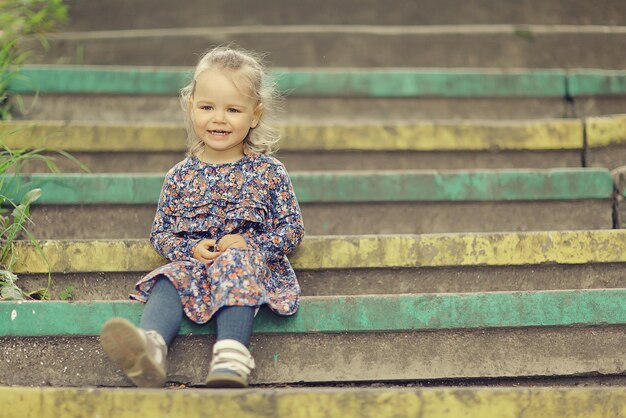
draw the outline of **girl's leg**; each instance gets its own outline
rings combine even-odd
[[[250,338],[255,311],[254,307],[229,306],[220,309],[217,314],[217,341],[213,348],[213,356],[210,371],[205,384],[210,387],[247,387],[250,373],[255,366],[254,360],[247,348]]]
[[[182,306],[177,291],[167,278],[160,277],[154,287],[141,319],[141,328],[137,328],[135,325],[123,318],[114,318],[106,322],[101,332],[101,341],[103,348],[108,355],[126,374],[138,387],[162,387],[166,380],[166,359],[168,346],[177,334],[182,317]]]
[[[217,341],[229,339],[238,341],[245,346],[249,345],[255,311],[255,307],[243,306],[227,306],[220,309],[217,313]]]
[[[169,346],[178,333],[182,319],[183,309],[179,294],[174,286],[166,277],[160,276],[154,286],[144,309],[140,323],[140,328],[149,331],[155,331],[163,338],[166,345]]]

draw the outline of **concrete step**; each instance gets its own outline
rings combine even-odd
[[[366,123],[370,121],[404,122],[420,119],[498,119],[563,118],[573,116],[573,104],[561,97],[527,97],[493,98],[483,97],[469,98],[417,97],[413,98],[305,97],[288,96],[284,101],[284,111],[281,115],[281,121],[299,123],[340,122],[347,119]],[[15,100],[15,119],[26,119],[107,122],[182,123],[182,113],[175,93],[169,96],[149,96],[94,94],[81,93],[73,94],[44,93],[38,96],[30,94],[19,94],[25,106],[20,110]],[[623,112],[626,107],[626,98],[622,96],[586,97],[580,115],[603,115]]]
[[[626,71],[588,70],[565,71],[561,70],[428,69],[366,69],[318,70],[275,69],[273,73],[280,90],[287,93],[284,113],[280,119],[286,122],[314,122],[332,123],[346,120],[392,122],[420,119],[519,119],[574,116],[574,109],[579,116],[623,112],[626,107]],[[28,66],[21,71],[23,78],[12,80],[9,91],[21,95],[25,103],[20,118],[63,120],[162,122],[182,123],[182,114],[176,96],[190,76],[189,68],[100,67]]]
[[[283,136],[278,157],[290,171],[429,169],[529,168],[578,167],[582,165],[584,138],[582,121],[573,119],[545,120],[527,121],[420,121],[409,123],[357,123],[346,121],[334,124],[302,124],[280,125]],[[6,134],[5,145],[11,148],[37,148],[60,149],[71,153],[94,172],[165,172],[184,157],[186,149],[186,132],[181,124],[148,124],[41,121],[0,122],[0,134]],[[63,172],[76,172],[81,168],[69,159],[56,158]],[[44,163],[22,166],[22,172],[48,172]]]
[[[625,289],[602,289],[529,292],[505,292],[450,294],[311,297],[302,299],[300,311],[292,317],[281,318],[263,308],[255,321],[251,347],[257,366],[251,377],[252,384],[273,384],[299,382],[377,381],[542,376],[619,375],[625,372],[626,338],[623,329],[626,324]],[[138,324],[143,307],[140,303],[125,301],[96,301],[92,302],[4,302],[0,304],[0,351],[4,360],[0,380],[7,385],[95,386],[128,386],[128,382],[105,357],[98,345],[97,336],[104,322],[113,316],[122,316]],[[208,372],[210,345],[214,332],[212,322],[202,327],[185,320],[177,340],[172,347],[169,358],[169,381],[200,384]]]
[[[581,116],[599,116],[614,113],[623,113],[626,108],[626,104],[622,99],[623,94],[617,92],[626,88],[626,79],[624,79],[617,73],[613,71],[598,71],[581,69],[570,73],[568,80],[568,94],[573,99],[574,105],[574,114]]]
[[[556,0],[548,1],[536,0],[507,4],[492,0],[475,0],[459,3],[453,0],[426,0],[418,4],[397,0],[388,1],[384,3],[374,0],[354,2],[344,2],[340,5],[331,0],[327,0],[297,5],[287,0],[274,0],[269,4],[262,5],[252,0],[226,1],[213,1],[210,9],[200,0],[187,1],[175,5],[168,1],[128,0],[116,0],[108,2],[106,6],[96,3],[92,4],[71,0],[69,4],[70,21],[65,26],[66,30],[86,31],[97,30],[221,26],[226,22],[232,25],[310,25],[314,24],[349,25],[409,25],[492,24],[581,24],[626,25],[626,9],[620,0],[604,0],[594,5],[582,0],[571,0],[566,3]],[[149,14],[137,11],[150,10]]]
[[[579,93],[605,92],[616,94],[624,93],[623,83],[626,78],[625,71],[590,70],[581,74],[581,70],[569,72],[559,69],[513,69],[509,70],[489,68],[434,69],[420,68],[394,68],[378,69],[349,67],[338,69],[308,68],[272,68],[270,73],[280,90],[296,97],[380,97],[403,98],[426,96],[461,98],[490,97],[564,97],[567,93],[567,78],[572,77]],[[79,66],[55,65],[29,65],[19,70],[20,77],[11,80],[9,90],[16,93],[60,93],[159,95],[176,95],[191,77],[191,69],[187,67],[167,67],[159,68],[136,66],[83,65]]]
[[[616,115],[612,117],[601,117],[587,118],[585,122],[586,144],[586,151],[585,160],[587,166],[596,167],[606,167],[611,169],[615,169],[626,165],[626,115]]]
[[[274,417],[279,418],[343,417],[348,418],[384,418],[418,416],[425,418],[451,418],[455,417],[478,418],[497,416],[501,418],[516,418],[523,414],[525,418],[541,418],[547,416],[575,418],[587,418],[622,417],[623,405],[626,401],[626,390],[621,387],[527,387],[522,380],[519,387],[511,386],[471,388],[466,387],[434,388],[407,387],[359,388],[326,387],[316,388],[259,388],[238,391],[201,389],[174,390],[87,388],[52,388],[0,387],[0,395],[5,401],[4,418],[21,418],[26,417],[55,418],[70,413],[76,418],[90,418],[96,416],[114,416],[118,418],[136,418],[162,416],[181,418],[200,415],[203,411],[220,411],[242,418]]]
[[[311,296],[502,291],[617,288],[626,287],[626,230],[596,230],[592,231],[548,231],[516,233],[335,236],[306,237],[300,248],[288,257],[296,270],[304,295]],[[45,259],[28,243],[18,243],[16,270],[20,278],[18,285],[29,292],[50,285],[53,299],[61,299],[64,292],[71,300],[113,300],[126,298],[142,275],[166,263],[145,240],[51,240],[40,243]]]
[[[291,176],[308,233],[315,235],[403,233],[480,232],[529,230],[609,229],[613,227],[613,181],[607,169],[552,169],[540,170],[426,171],[416,170],[377,172],[292,172]],[[20,177],[5,177],[4,194],[19,202],[23,191],[41,188],[44,193],[32,209],[32,232],[41,239],[114,238],[148,237],[163,181],[163,174],[102,174],[94,175],[72,174],[34,174]]]
[[[232,43],[251,50],[267,52],[268,58],[274,66],[297,67],[423,67],[580,68],[623,69],[626,65],[626,58],[614,51],[626,50],[626,26],[525,25],[387,26],[324,25],[286,26],[233,26],[59,33],[48,36],[49,48],[43,49],[36,40],[25,42],[24,47],[37,50],[27,58],[32,63],[106,65],[141,65],[154,66],[195,65],[198,53],[212,46]],[[414,54],[406,54],[406,51],[420,51]]]
[[[528,418],[538,418],[546,415],[576,418],[598,418],[607,416],[608,411],[620,411],[624,391],[621,387],[563,388],[509,387],[497,388],[381,388],[377,389],[332,387],[293,389],[256,389],[252,391],[215,391],[205,390],[165,391],[117,389],[33,388],[0,388],[9,400],[10,407],[7,418],[21,417],[22,412],[30,412],[41,418],[57,417],[60,411],[70,410],[76,418],[85,418],[111,411],[121,418],[155,416],[156,411],[166,413],[173,418],[182,418],[196,411],[219,410],[234,411],[241,418],[259,417],[259,410],[268,411],[266,416],[299,418],[333,416],[351,418],[414,416],[418,414],[424,418],[444,418],[460,416],[475,418],[496,415],[503,418],[513,418],[522,413]],[[83,405],[91,405],[87,410]],[[581,403],[587,407],[580,408]]]
[[[612,172],[616,188],[615,192],[616,196],[616,223],[618,228],[626,228],[626,166],[623,166],[616,169]]]

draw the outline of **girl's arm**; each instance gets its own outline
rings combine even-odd
[[[167,173],[161,193],[150,237],[150,242],[157,252],[170,261],[188,260],[193,257],[193,249],[201,239],[189,239],[175,233],[173,228],[175,219],[173,216],[166,214],[173,212],[170,208],[174,206],[174,201],[179,197],[172,177],[172,173]]]
[[[280,258],[296,249],[304,237],[304,227],[300,209],[288,174],[284,166],[278,165],[275,170],[270,170],[268,177],[269,185],[269,225],[264,233],[252,237],[254,246],[268,255],[270,259]]]

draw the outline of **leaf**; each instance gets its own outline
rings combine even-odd
[[[16,275],[9,271],[5,270],[0,270],[0,299],[7,300],[25,300],[25,296],[21,290],[15,284],[18,278]]]
[[[9,271],[5,270],[0,270],[0,282],[6,283],[9,284],[13,284],[17,281],[18,277],[13,273]]]
[[[18,226],[18,228],[25,223],[25,221],[28,217],[29,213],[28,210],[28,206],[22,205],[18,205],[12,212],[13,220],[14,218],[13,224]]]
[[[0,294],[0,298],[4,300],[23,300],[27,299],[25,297],[19,288],[11,286],[3,286],[1,289]]]
[[[26,193],[22,199],[21,204],[19,205],[29,206],[35,201],[40,198],[42,194],[42,190],[40,188],[36,188]]]

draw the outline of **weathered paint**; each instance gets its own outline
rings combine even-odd
[[[351,96],[374,97],[410,97],[423,96],[456,97],[565,97],[565,72],[560,70],[411,70],[394,69],[382,70],[350,69],[346,70],[298,70],[276,69],[273,73],[280,90],[291,96]],[[175,95],[190,78],[190,70],[186,68],[167,68],[83,66],[79,67],[63,66],[25,66],[21,71],[22,78],[10,80],[9,90],[18,93],[32,93],[38,91],[42,93],[132,94]]]
[[[587,141],[587,146],[591,148],[596,148],[614,145],[622,145],[626,144],[626,114],[622,115],[616,115],[604,117],[593,117],[587,118],[585,122]]]
[[[613,183],[609,170],[601,168],[564,168],[543,170],[535,169],[468,171],[395,171],[293,172],[291,178],[300,203],[317,202],[440,201],[510,201],[555,200],[612,199]],[[4,177],[3,194],[18,200],[26,190],[41,187],[43,194],[36,204],[153,204],[157,202],[163,182],[163,174],[96,174],[88,175],[76,174],[36,174]]]
[[[560,97],[565,91],[565,75],[561,70],[512,70],[508,71],[494,70],[463,70],[439,69],[435,70],[421,69],[413,70],[394,69],[390,70],[327,70],[278,72],[276,77],[279,85],[284,89],[291,88],[301,96],[337,96],[339,91],[342,95],[353,96],[390,97],[417,97],[426,96],[451,97]]]
[[[3,418],[21,418],[25,417],[56,418],[60,417],[89,418],[98,417],[135,418],[165,416],[172,418],[184,418],[201,415],[205,410],[216,416],[230,416],[244,418],[322,418],[326,417],[369,418],[415,417],[428,418],[483,418],[487,417],[510,418],[543,418],[548,416],[575,418],[626,418],[626,389],[618,387],[550,388],[524,387],[480,388],[355,389],[330,388],[223,390],[189,389],[181,390],[0,387],[0,400],[3,405]]]
[[[186,151],[186,133],[182,126],[175,124],[117,124],[102,122],[93,123],[89,122],[35,121],[5,121],[0,123],[0,135],[7,133],[12,133],[4,139],[4,143],[8,148],[23,149],[43,148],[73,152],[147,152]]]
[[[558,70],[479,70],[459,69],[431,70],[427,69],[407,70],[392,69],[386,70],[298,70],[276,69],[274,75],[281,90],[287,94],[295,96],[354,96],[377,97],[416,97],[423,96],[452,97],[557,97],[593,95],[623,95],[626,91],[626,71],[593,69],[564,71]],[[116,67],[112,68],[93,66],[26,66],[20,71],[24,78],[12,80],[9,89],[17,93],[80,93],[95,94],[106,93],[117,94],[176,95],[180,88],[190,79],[190,69],[183,68]]]
[[[591,231],[570,231],[455,234],[337,236],[306,237],[299,249],[288,257],[296,269],[379,268],[403,267],[490,266],[553,264],[619,263],[626,262],[626,230],[595,230]],[[14,268],[16,273],[75,272],[103,272],[150,271],[165,263],[164,259],[157,255],[146,240],[97,240],[93,241],[47,241],[40,243],[48,263],[42,258],[34,247],[24,241],[16,245],[17,262]]]
[[[254,332],[261,333],[396,332],[416,330],[436,330],[535,327],[583,325],[626,324],[626,289],[593,289],[526,292],[506,292],[341,296],[303,297],[299,311],[294,316],[284,317],[274,314],[265,306],[254,321]],[[37,301],[33,302],[0,302],[0,337],[23,336],[98,335],[103,325],[108,319],[118,316],[139,324],[143,309],[142,303],[129,301],[98,301],[90,302]],[[184,320],[179,335],[215,333],[214,324],[200,325]]]
[[[281,142],[281,149],[286,151],[311,150],[463,151],[474,150],[555,150],[583,148],[583,129],[581,121],[569,119],[533,121],[475,121],[453,122],[419,122],[408,124],[347,123],[332,125],[291,125],[281,126],[284,138]],[[186,135],[182,126],[167,124],[116,124],[81,122],[68,123],[55,121],[12,121],[0,123],[0,132],[14,132],[4,142],[9,148],[44,148],[60,149],[71,152],[85,152],[186,151]]]
[[[608,96],[613,95],[626,95],[626,70],[611,70],[589,69],[578,69],[569,71],[567,75],[568,92],[571,97],[598,95]]]

